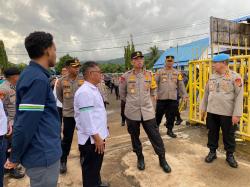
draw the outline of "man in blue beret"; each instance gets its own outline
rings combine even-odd
[[[207,115],[206,122],[208,130],[208,142],[207,146],[211,150],[205,159],[205,162],[210,163],[214,161],[217,157],[216,152],[218,146],[219,134],[221,128],[223,137],[224,148],[226,152],[226,160],[231,167],[237,168],[238,166],[233,154],[235,151],[236,142],[235,144],[235,125],[239,123],[241,117],[243,112],[243,92],[244,92],[242,79],[240,75],[233,71],[229,70],[228,65],[229,60],[230,56],[226,54],[219,54],[213,57],[213,67],[214,73],[210,77],[206,85],[203,100],[201,104],[201,108],[202,120],[203,120],[207,111]]]

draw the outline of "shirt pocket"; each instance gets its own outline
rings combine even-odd
[[[213,81],[209,81],[208,86],[209,86],[209,90],[210,92],[214,92],[216,88],[216,83]]]
[[[10,102],[10,103],[15,104],[16,100],[16,95],[14,94],[9,96]]]
[[[171,78],[171,82],[172,81],[177,84],[177,79],[178,75],[176,74],[172,74]]]
[[[162,83],[166,83],[168,79],[167,75],[162,75],[161,77],[161,81]]]
[[[129,81],[128,83],[127,92],[130,94],[136,94],[137,93],[136,82],[137,81]]]
[[[229,94],[233,92],[234,88],[232,83],[230,82],[232,81],[228,81],[224,80],[221,82],[221,87],[222,91],[226,94]]]
[[[147,93],[150,91],[151,85],[151,81],[149,80],[145,80],[144,83],[144,92]]]

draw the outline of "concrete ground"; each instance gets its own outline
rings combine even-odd
[[[143,130],[141,132],[141,139],[143,143],[143,152],[145,157],[146,167],[145,171],[138,171],[136,167],[136,159],[135,155],[132,151],[130,138],[125,127],[120,127],[120,120],[119,101],[114,100],[114,96],[110,96],[110,104],[108,107],[110,132],[111,136],[107,141],[107,147],[104,161],[102,169],[102,179],[109,182],[112,187],[189,187],[245,187],[250,186],[249,174],[250,172],[250,143],[241,141],[237,143],[237,151],[236,156],[239,163],[239,169],[234,169],[230,168],[225,161],[225,153],[221,144],[217,160],[211,164],[205,164],[204,159],[208,152],[206,147],[207,135],[207,131],[205,127],[193,126],[186,126],[184,122],[181,126],[175,127],[175,131],[178,135],[178,139],[171,139],[167,136],[165,127],[162,125],[160,130],[166,149],[166,157],[173,170],[169,175],[163,172],[159,165],[157,156],[154,153],[151,145]],[[75,135],[72,148],[68,161],[68,173],[59,177],[58,187],[82,187],[81,172],[79,161],[79,154],[77,146],[77,138]],[[5,178],[5,187],[29,187],[29,181],[27,177],[19,180],[11,179],[7,175]],[[181,115],[185,118],[185,112]]]

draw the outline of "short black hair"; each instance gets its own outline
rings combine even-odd
[[[97,66],[99,66],[97,65],[99,64],[94,61],[89,61],[85,62],[82,66],[81,71],[84,76],[86,75],[86,72],[90,69],[88,68],[93,68]]]
[[[30,35],[25,38],[25,47],[27,51],[29,56],[31,59],[35,59],[40,57],[44,55],[44,50],[45,50],[53,45],[53,36],[49,33],[39,31],[35,31],[35,32],[28,34]]]
[[[11,76],[15,75],[19,75],[20,74],[20,70],[18,68],[14,67],[11,67],[5,70],[4,71],[3,73],[5,78],[9,78]]]

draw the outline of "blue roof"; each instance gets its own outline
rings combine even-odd
[[[250,19],[250,15],[246,16],[245,16],[235,19],[231,20],[235,22],[247,21],[245,20]]]
[[[177,49],[177,47],[167,49],[160,57],[156,62],[153,68],[155,69],[162,68],[164,67],[165,63],[165,57],[168,55],[174,55],[175,57],[175,62],[176,62],[174,66],[184,66],[188,64],[188,61],[193,59],[193,54],[194,52],[196,56],[196,49],[200,49],[198,51],[198,57],[199,59],[202,54],[203,50],[209,47],[209,38],[205,38],[205,39],[198,40],[184,45],[178,46],[178,50]],[[231,21],[238,22],[245,21],[248,19],[250,19],[250,15],[246,16],[245,16],[235,19],[234,19]],[[195,50],[195,52],[192,51]],[[177,52],[177,50],[178,51],[178,55]]]
[[[184,66],[182,65],[187,65],[190,60],[194,59],[194,53],[195,55],[197,54],[199,59],[203,52],[203,51],[207,49],[209,45],[209,38],[204,38],[206,39],[201,39],[193,42],[176,47],[167,49],[160,57],[156,62],[153,68],[156,69],[163,68],[165,64],[165,58],[167,55],[171,55],[175,56],[175,65]],[[198,49],[198,51],[197,51],[196,49]],[[198,52],[198,54],[196,53]]]

